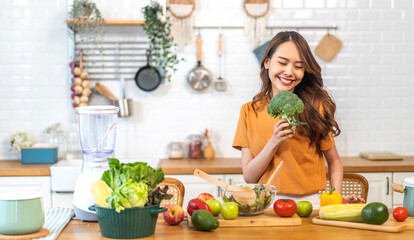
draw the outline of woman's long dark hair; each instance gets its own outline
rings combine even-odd
[[[252,107],[256,114],[257,109],[267,105],[258,103],[268,103],[272,97],[272,84],[269,75],[269,70],[265,68],[265,64],[266,60],[271,58],[280,44],[288,41],[292,41],[298,47],[301,58],[304,62],[305,72],[302,81],[294,88],[294,92],[304,102],[304,111],[297,116],[297,120],[308,123],[304,125],[297,126],[297,133],[301,136],[307,137],[310,141],[309,147],[315,143],[319,152],[320,148],[319,141],[325,139],[331,131],[335,137],[341,132],[337,123],[334,118],[336,107],[334,102],[328,93],[324,88],[321,73],[321,68],[313,56],[307,42],[299,33],[291,31],[279,32],[271,41],[264,53],[261,63],[261,70],[260,75],[262,82],[261,91],[253,97]],[[320,114],[320,107],[323,107],[323,115]]]

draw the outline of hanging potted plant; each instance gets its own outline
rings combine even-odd
[[[88,0],[74,0],[69,13],[69,19],[68,26],[72,31],[75,34],[79,33],[82,30],[91,30],[95,29],[104,23],[104,19],[101,14],[95,3]]]
[[[99,47],[97,39],[103,40],[104,28],[104,19],[101,14],[95,3],[88,0],[74,0],[69,12],[69,20],[67,23],[72,38],[75,43],[88,44],[93,44],[94,48],[99,50],[102,55],[103,51],[101,43]],[[75,49],[73,49],[73,62],[75,59]]]
[[[145,24],[143,27],[149,39],[150,61],[151,65],[158,66],[159,70],[160,70],[162,79],[166,79],[171,82],[171,77],[173,73],[177,70],[175,66],[184,59],[178,59],[176,52],[176,45],[170,31],[171,25],[169,22],[169,18],[166,14],[166,8],[163,8],[158,2],[151,0],[151,3],[143,8],[142,7],[142,11],[144,16]]]

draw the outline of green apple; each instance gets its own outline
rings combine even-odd
[[[238,215],[238,205],[234,202],[227,202],[221,205],[221,214],[224,219],[229,220],[235,219]]]
[[[313,209],[313,208],[312,204],[308,201],[299,201],[297,204],[297,215],[301,217],[307,217],[312,213]]]
[[[212,212],[214,216],[218,216],[220,214],[221,210],[221,205],[220,201],[216,200],[213,200],[209,199],[205,201],[212,211]]]

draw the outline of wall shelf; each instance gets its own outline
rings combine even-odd
[[[130,26],[143,25],[145,24],[145,21],[143,20],[104,20],[104,24],[107,26],[120,26],[124,25]],[[64,21],[66,24],[71,22],[73,21],[67,20]],[[81,23],[85,23],[87,21],[81,21]],[[79,21],[75,21],[76,24]],[[100,25],[103,22],[99,22]]]

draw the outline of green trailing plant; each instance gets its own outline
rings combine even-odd
[[[157,66],[160,70],[163,79],[168,79],[166,80],[171,81],[171,77],[173,73],[177,70],[175,67],[179,62],[183,60],[178,58],[176,52],[177,47],[172,36],[170,32],[171,25],[169,22],[169,17],[167,16],[162,17],[163,15],[163,10],[161,5],[157,2],[151,0],[150,4],[142,8],[142,11],[144,16],[145,24],[143,27],[149,39],[149,49],[151,52],[150,58],[150,62],[152,66]]]
[[[74,42],[90,45],[88,44],[92,44],[94,48],[99,50],[101,54],[103,53],[102,46],[102,42],[100,45],[98,39],[103,40],[104,28],[104,19],[101,14],[95,3],[90,0],[74,0],[69,12],[69,20],[67,24],[70,30],[70,34]],[[74,61],[76,57],[76,53],[74,52],[72,61]],[[87,58],[86,54],[84,58]]]

